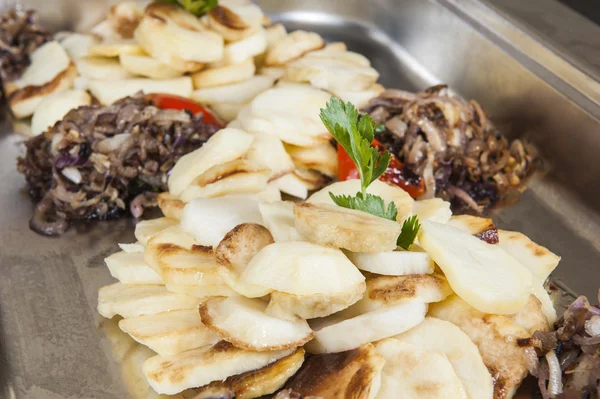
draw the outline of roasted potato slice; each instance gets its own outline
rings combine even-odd
[[[385,89],[382,85],[378,84],[374,84],[369,87],[362,90],[358,91],[351,89],[331,89],[329,90],[331,93],[345,102],[350,102],[358,108],[362,108],[368,104],[370,100],[380,95]]]
[[[266,54],[265,63],[268,66],[281,66],[286,64],[291,61],[299,58],[303,55],[309,52],[323,47],[325,43],[322,37],[315,33],[299,30],[291,33],[272,46]]]
[[[326,142],[313,147],[299,147],[287,144],[286,149],[291,157],[295,165],[306,170],[315,170],[329,177],[333,177],[337,176],[338,167],[337,160],[337,153],[334,147],[330,143]]]
[[[269,177],[269,181],[273,180],[294,171],[295,167],[290,156],[287,152],[282,142],[277,136],[271,135],[257,135],[254,139],[252,145],[245,156],[245,159],[254,163],[267,167],[271,172]]]
[[[222,85],[215,87],[206,87],[193,91],[192,98],[196,101],[207,104],[218,103],[233,103],[246,104],[258,95],[273,86],[273,79],[265,76],[258,76],[258,75],[242,81],[226,85]]]
[[[165,286],[168,291],[187,295],[195,298],[199,298],[205,300],[210,297],[226,297],[239,295],[225,284],[217,285],[188,285],[166,284]]]
[[[228,7],[224,5],[219,5],[210,10],[208,14],[208,18],[209,26],[224,37],[226,41],[237,41],[242,40],[261,28],[262,22],[264,15],[260,7],[251,3],[234,7]]]
[[[71,110],[91,103],[91,98],[88,93],[82,90],[68,90],[60,92],[52,93],[44,98],[34,112],[31,123],[31,134],[36,135],[41,134],[60,120]]]
[[[193,82],[196,89],[229,85],[245,81],[253,77],[256,69],[252,58],[248,58],[242,62],[225,66],[207,69],[197,72],[192,75]],[[223,100],[219,102],[230,102],[232,101]]]
[[[222,120],[226,122],[230,122],[236,120],[240,111],[246,104],[230,103],[225,102],[221,103],[211,103],[210,107]]]
[[[162,277],[145,262],[143,252],[131,253],[123,251],[112,254],[106,258],[105,262],[112,276],[124,284],[155,284],[159,285],[163,283]]]
[[[169,79],[178,77],[182,75],[181,71],[176,70],[147,55],[141,55],[121,54],[119,57],[120,64],[125,70],[134,75],[137,75],[154,79]]]
[[[88,52],[90,56],[99,57],[118,57],[123,54],[138,55],[143,55],[144,51],[134,40],[108,40],[100,43],[90,45],[88,48]]]
[[[413,205],[413,213],[418,217],[420,221],[428,220],[440,223],[447,223],[452,218],[452,212],[450,209],[450,203],[439,198],[435,198],[431,199],[415,201]]]
[[[104,81],[109,80],[123,80],[132,78],[134,76],[123,67],[116,58],[95,57],[91,56],[85,56],[76,60],[75,63],[77,70],[82,77],[92,80]]]
[[[133,95],[140,91],[147,93],[164,93],[189,98],[192,93],[192,83],[191,78],[187,76],[163,80],[156,80],[145,78],[138,78],[122,80],[107,81],[91,80],[89,83],[89,91],[104,105],[109,105],[122,98]]]
[[[115,32],[121,37],[125,39],[132,39],[135,31],[142,17],[142,12],[136,3],[132,1],[128,1],[116,4],[115,4],[110,7],[107,19]]]
[[[260,203],[259,208],[264,224],[272,235],[275,242],[296,241],[302,241],[303,237],[298,233],[295,227],[294,216],[294,203],[287,201],[278,201],[270,203]]]
[[[91,45],[99,43],[99,41],[95,36],[91,35],[72,32],[65,37],[60,40],[60,44],[65,50],[71,59],[75,61],[80,58],[85,57],[90,55],[88,49]]]
[[[347,251],[346,254],[351,261],[361,270],[382,275],[397,276],[409,275],[430,274],[434,272],[434,263],[426,252],[399,251],[370,253],[356,253]]]
[[[163,214],[168,218],[176,220],[180,220],[181,219],[185,203],[178,198],[167,192],[163,192],[158,195],[158,205]]]
[[[177,220],[168,218],[167,217],[153,219],[141,221],[136,224],[134,235],[140,244],[146,246],[150,238],[164,230],[177,224],[179,224]]]
[[[259,29],[251,35],[239,41],[229,43],[225,46],[223,59],[213,66],[221,66],[239,63],[249,58],[257,57],[265,52],[267,45],[266,35],[264,29]]]

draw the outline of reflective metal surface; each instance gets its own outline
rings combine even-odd
[[[535,181],[518,204],[498,211],[495,218],[501,228],[519,230],[564,257],[553,278],[562,287],[572,293],[595,296],[599,285],[600,242],[600,114],[598,85],[564,56],[555,54],[543,41],[526,35],[485,3],[472,0],[311,0],[299,1],[264,0],[259,2],[274,18],[283,22],[291,29],[302,28],[319,32],[329,40],[344,40],[351,49],[367,55],[382,76],[381,84],[415,91],[433,83],[446,82],[459,94],[479,100],[500,127],[512,136],[526,135],[538,144],[552,169],[548,175]],[[13,133],[7,124],[0,128],[0,283],[0,396],[8,398],[155,398],[141,377],[137,366],[150,353],[119,331],[114,322],[101,319],[96,313],[97,288],[113,281],[103,263],[104,257],[118,249],[117,242],[133,242],[133,221],[126,220],[81,226],[58,239],[45,238],[31,232],[27,225],[33,206],[26,195],[24,179],[15,170],[15,158],[23,152],[23,137]],[[87,25],[99,17],[92,10],[102,8],[103,1],[40,1],[23,2],[41,8],[45,19],[61,28],[72,26],[84,15]]]

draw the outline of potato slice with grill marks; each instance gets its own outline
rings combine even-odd
[[[308,203],[299,203],[294,205],[295,224],[299,233],[312,242],[322,245],[345,249],[355,252],[365,252],[369,253],[387,251],[393,251],[396,247],[396,242],[401,230],[401,225],[397,222],[375,216],[368,213],[326,204]]]
[[[269,231],[263,226],[252,223],[244,223],[237,226],[225,235],[223,239],[219,244],[215,251],[218,272],[223,280],[235,291],[247,297],[254,298],[266,295],[272,291],[271,289],[258,285],[245,282],[240,277],[253,257],[265,247],[274,242],[273,238]]]
[[[313,147],[301,147],[290,145],[286,145],[286,149],[291,157],[295,165],[304,169],[317,171],[329,177],[336,177],[338,168],[336,150],[329,142],[326,142]]]
[[[288,379],[294,375],[303,364],[305,352],[301,347],[292,354],[262,368],[237,375],[232,376],[223,381],[215,381],[209,384],[199,388],[193,388],[182,393],[183,397],[187,399],[207,399],[222,398],[251,399],[260,397],[274,393],[283,386]]]
[[[170,218],[176,220],[180,220],[182,216],[184,205],[185,207],[185,202],[182,201],[177,197],[167,192],[163,192],[158,195],[158,205],[165,217]]]
[[[112,276],[124,284],[163,284],[162,277],[145,262],[143,252],[131,253],[121,251],[111,255],[104,260]]]
[[[258,5],[251,4],[241,5],[237,7],[228,7],[223,5],[219,5],[210,10],[208,17],[209,26],[214,30],[223,36],[226,41],[239,41],[251,35],[252,33],[261,28],[261,22],[264,15]]]
[[[521,233],[502,230],[499,230],[499,246],[506,250],[512,256],[519,260],[523,265],[529,269],[540,282],[544,282],[548,278],[550,274],[557,266],[561,258],[542,246],[537,244]]]
[[[366,344],[358,348],[348,351],[339,353],[318,355],[307,358],[299,371],[286,383],[285,387],[304,396],[322,397],[329,399],[372,399],[376,397],[380,384],[381,372],[385,362],[384,358],[379,354],[371,344]]]

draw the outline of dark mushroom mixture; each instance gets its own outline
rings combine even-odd
[[[202,114],[193,115],[185,111],[156,108],[148,97],[139,94],[125,98],[108,107],[96,105],[84,106],[70,111],[64,118],[43,134],[26,141],[26,156],[18,159],[18,170],[26,176],[32,198],[39,202],[30,224],[31,228],[40,234],[51,235],[61,235],[68,227],[68,219],[111,219],[130,213],[135,217],[141,216],[144,207],[156,205],[156,192],[166,191],[168,173],[180,157],[198,148],[212,136],[220,127],[204,122]]]
[[[387,148],[411,171],[423,179],[425,186],[425,197],[440,197],[451,202],[454,212],[477,213],[507,200],[513,194],[523,191],[526,179],[532,175],[539,163],[537,152],[531,144],[518,139],[511,142],[492,125],[478,103],[474,101],[466,102],[449,94],[446,86],[440,84],[420,93],[413,93],[390,89],[370,101],[363,111],[368,112],[376,122],[386,126],[376,138]]]

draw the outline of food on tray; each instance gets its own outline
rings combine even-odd
[[[384,126],[377,138],[383,147],[389,149],[398,161],[386,178],[390,180],[399,179],[418,187],[422,184],[422,189],[414,188],[416,196],[431,197],[435,195],[451,202],[455,211],[479,213],[485,209],[510,200],[512,196],[524,189],[525,182],[534,172],[539,161],[537,152],[533,146],[519,139],[510,141],[495,128],[479,104],[473,100],[467,102],[449,94],[446,86],[441,85],[429,88],[424,92],[415,94],[398,90],[387,90],[369,102],[364,108],[376,121]]]

